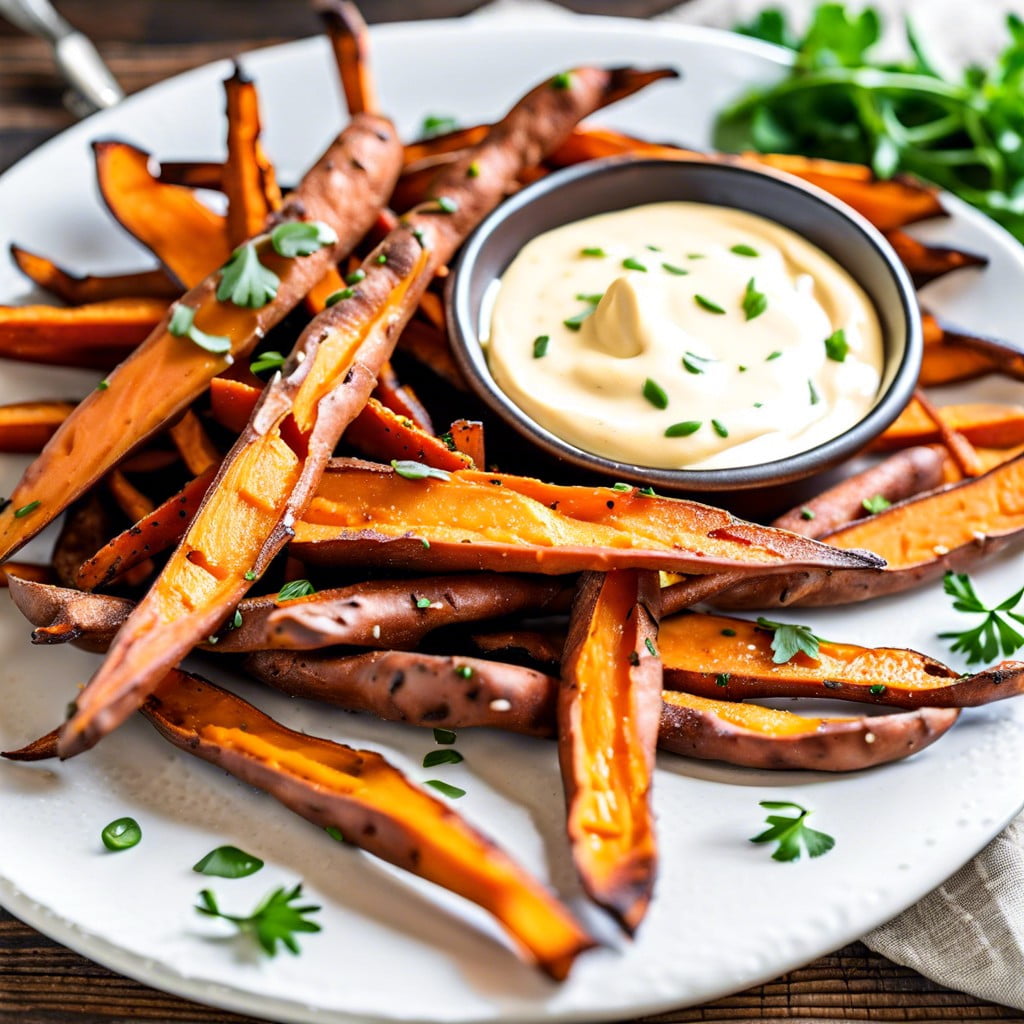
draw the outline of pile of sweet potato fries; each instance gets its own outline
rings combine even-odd
[[[283,195],[261,142],[257,87],[238,71],[227,80],[227,162],[162,164],[124,141],[94,144],[99,189],[114,218],[157,257],[159,268],[111,277],[73,275],[46,257],[15,247],[20,270],[64,304],[0,307],[0,356],[98,370],[107,375],[83,402],[29,402],[0,408],[0,451],[39,453],[0,513],[0,560],[13,598],[40,645],[70,642],[107,655],[58,730],[6,756],[28,760],[82,753],[139,710],[170,742],[262,789],[317,825],[339,829],[349,842],[474,901],[494,914],[526,957],[558,979],[593,941],[559,900],[444,802],[410,783],[378,754],[295,733],[178,665],[193,651],[224,659],[278,691],[413,725],[454,729],[484,726],[557,739],[573,855],[586,892],[632,934],[652,899],[658,857],[651,791],[655,749],[753,767],[847,771],[887,762],[920,750],[951,728],[961,708],[1015,695],[1024,687],[1024,664],[1008,662],[967,677],[919,653],[821,641],[817,655],[775,659],[770,627],[689,608],[702,601],[721,609],[840,604],[898,592],[974,564],[1024,532],[1024,408],[988,404],[935,408],[922,391],[874,447],[885,458],[767,526],[743,521],[720,509],[619,484],[565,486],[487,469],[482,421],[459,418],[439,437],[421,401],[390,366],[396,348],[450,396],[465,389],[448,348],[439,295],[449,262],[480,219],[520,186],[561,167],[604,156],[745,161],[789,172],[833,193],[884,231],[918,284],[984,260],[953,249],[927,247],[902,231],[911,221],[944,215],[937,191],[910,179],[876,180],[866,168],[784,156],[694,154],[580,123],[601,108],[671,76],[672,71],[578,67],[534,87],[498,122],[404,144],[376,103],[364,24],[351,4],[332,2],[323,11],[352,119],[293,190]],[[923,312],[927,340],[921,387],[992,373],[1024,376],[1021,358],[994,339],[975,337]],[[818,719],[742,702],[762,696],[825,697],[888,705],[892,714]],[[50,565],[10,561],[29,539],[66,512]],[[225,216],[201,202],[196,189],[218,189],[227,199]],[[866,518],[863,501],[879,496],[892,506]]]

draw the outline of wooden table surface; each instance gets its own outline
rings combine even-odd
[[[189,68],[254,47],[316,33],[317,23],[301,0],[57,0],[62,13],[92,37],[121,83],[130,93]],[[664,1022],[718,1022],[732,1024],[753,1020],[826,1021],[967,1021],[1024,1020],[1021,1013],[941,988],[909,970],[895,966],[857,942],[770,983],[702,1007],[669,1013],[649,1020]],[[188,1003],[109,972],[50,941],[0,909],[0,1024],[105,1024],[116,1021],[202,1022],[206,1024],[247,1021],[242,1017]],[[23,35],[0,20],[0,171],[73,121],[62,105],[63,84],[55,72],[46,44]],[[479,5],[472,0],[369,0],[363,5],[371,21],[456,15]],[[673,5],[673,0],[566,0],[565,6],[595,12],[646,15]]]

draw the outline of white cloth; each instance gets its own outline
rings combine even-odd
[[[905,912],[862,938],[869,948],[949,988],[1024,1010],[1024,813],[973,860],[957,872],[948,881]],[[937,65],[986,64],[1006,43],[1005,17],[1010,10],[1024,16],[1024,0],[974,3],[966,17],[962,0],[871,0],[884,16],[888,33],[882,44],[883,52],[901,48],[899,37],[904,16],[909,15]],[[816,0],[693,0],[660,16],[660,20],[729,28],[752,19],[765,6],[779,7],[790,13],[798,30],[803,28]],[[532,19],[565,19],[575,15],[544,0],[496,0],[472,17],[522,16],[525,8]]]

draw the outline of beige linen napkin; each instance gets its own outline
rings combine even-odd
[[[916,905],[862,938],[867,946],[895,962],[911,968],[944,986],[1024,1010],[1024,813],[974,859]],[[904,16],[909,14],[929,48],[930,56],[942,65],[985,63],[1006,44],[1005,16],[1010,9],[1024,16],[1024,0],[973,3],[966,19],[962,0],[872,0],[872,4],[884,14],[889,33],[882,46],[896,47]],[[797,26],[802,28],[815,0],[692,0],[659,17],[664,21],[730,28],[751,18],[767,5],[788,10]],[[576,15],[543,0],[497,0],[471,17],[527,16],[537,20],[572,18]]]

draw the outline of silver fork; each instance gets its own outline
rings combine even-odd
[[[56,64],[71,88],[64,98],[65,104],[79,118],[113,105],[124,98],[124,92],[100,56],[91,40],[68,23],[54,8],[48,0],[0,0],[0,15],[25,31],[49,42],[53,49]]]

